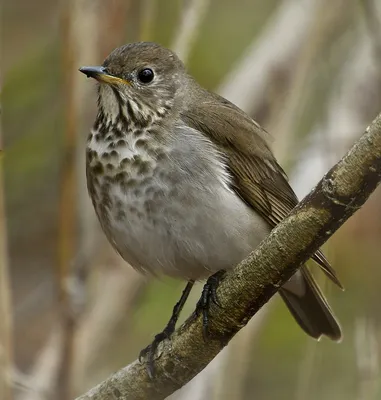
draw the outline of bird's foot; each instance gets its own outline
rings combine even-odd
[[[155,360],[155,355],[158,348],[159,344],[165,340],[170,338],[173,333],[175,329],[175,325],[171,326],[167,325],[167,327],[163,331],[156,335],[152,343],[142,350],[139,355],[139,360],[141,363],[144,358],[146,361],[146,366],[147,372],[150,378],[153,379],[155,374],[155,368],[154,364]]]
[[[194,284],[194,281],[190,280],[183,291],[180,300],[176,304],[173,310],[172,315],[167,325],[164,330],[160,333],[156,335],[152,343],[141,351],[139,355],[139,360],[141,363],[143,359],[146,359],[147,371],[150,378],[153,379],[155,372],[154,364],[156,351],[160,343],[167,339],[169,339],[175,330],[176,324],[179,316],[187,299]]]
[[[226,272],[225,270],[221,270],[209,277],[202,291],[201,297],[198,302],[196,306],[196,315],[202,314],[203,322],[202,320],[203,336],[205,341],[207,341],[209,337],[208,327],[209,323],[209,310],[211,302],[220,307],[222,307],[218,299],[217,294],[217,289],[222,278],[225,276]]]

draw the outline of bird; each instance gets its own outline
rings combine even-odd
[[[173,51],[153,42],[139,42],[124,45],[112,51],[100,66],[85,66],[78,70],[97,81],[97,116],[87,140],[86,155],[86,171],[88,191],[101,226],[110,243],[126,262],[139,272],[156,276],[166,275],[188,281],[180,299],[176,305],[167,326],[141,354],[152,364],[157,345],[174,332],[178,317],[195,282],[207,280],[196,308],[202,313],[206,335],[210,301],[219,302],[215,292],[221,278],[252,252],[274,227],[284,219],[298,203],[298,199],[290,185],[286,174],[275,158],[270,147],[270,135],[252,118],[230,101],[200,86]],[[310,272],[304,264],[278,291],[295,320],[308,335],[317,339],[324,335],[337,342],[343,337],[340,325]],[[319,249],[312,258],[335,284],[342,287],[335,271]]]

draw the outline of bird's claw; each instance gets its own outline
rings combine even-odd
[[[209,338],[209,333],[208,329],[209,321],[209,315],[210,303],[213,302],[217,306],[223,308],[218,298],[217,293],[217,289],[219,285],[221,278],[227,273],[222,270],[208,278],[206,283],[203,288],[201,296],[196,306],[196,315],[200,315],[202,313],[203,322],[202,323],[203,337],[206,342]]]
[[[156,352],[160,343],[167,339],[170,339],[172,332],[167,332],[166,330],[156,335],[152,343],[145,348],[141,350],[138,358],[140,363],[142,363],[144,358],[146,361],[146,369],[150,379],[153,379],[155,375],[155,367],[154,365]]]

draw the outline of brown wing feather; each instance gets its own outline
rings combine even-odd
[[[205,91],[203,98],[208,97],[209,101],[191,101],[192,106],[181,117],[186,124],[205,134],[219,147],[226,158],[230,172],[233,178],[232,187],[241,198],[267,221],[271,227],[275,227],[278,223],[284,219],[297,204],[298,200],[288,181],[286,174],[276,161],[267,143],[269,136],[265,130],[236,106],[217,95]],[[312,258],[318,263],[329,278],[342,288],[335,272],[319,249]]]

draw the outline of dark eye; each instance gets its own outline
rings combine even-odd
[[[145,83],[149,83],[153,80],[154,76],[154,72],[150,68],[146,68],[139,71],[137,76],[140,82]]]

